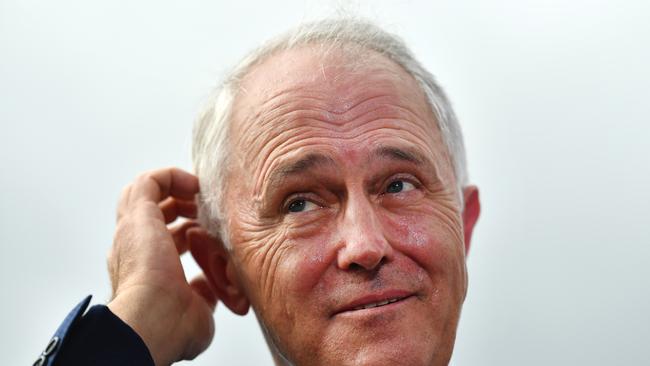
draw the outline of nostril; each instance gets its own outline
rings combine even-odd
[[[378,267],[380,267],[384,265],[388,262],[388,259],[385,255],[384,258],[383,256],[377,266]]]
[[[384,256],[376,260],[367,259],[366,261],[360,260],[351,262],[347,267],[347,270],[355,272],[370,272],[378,270],[382,266],[388,262],[388,258]]]
[[[364,270],[364,266],[363,268],[360,264],[355,263],[351,263],[348,269],[351,271],[360,271]]]

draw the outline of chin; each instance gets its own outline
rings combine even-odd
[[[358,334],[347,334],[327,339],[317,347],[307,347],[300,349],[294,349],[283,352],[267,337],[276,365],[297,366],[327,366],[331,365],[344,366],[376,365],[441,366],[447,366],[453,350],[455,334],[448,335],[432,334],[431,329],[427,330],[420,328],[418,334],[398,332],[393,334],[384,334],[380,331],[370,337],[364,337]],[[303,350],[311,348],[311,353]]]
[[[440,366],[447,365],[451,355],[451,350],[445,347],[439,348],[430,344],[412,344],[408,340],[396,339],[396,342],[391,342],[386,344],[374,345],[360,349],[352,349],[340,350],[333,359],[331,356],[327,361],[312,363],[320,365],[352,365],[356,366],[360,365],[387,366],[407,365],[412,366]]]
[[[453,350],[455,334],[441,334],[429,328],[419,327],[416,332],[413,328],[408,332],[385,332],[380,330],[375,333],[366,337],[360,334],[349,333],[335,340],[331,339],[318,356],[318,360],[306,361],[305,365],[375,365],[380,366],[387,365],[432,366],[447,366]],[[301,361],[296,365],[303,365]]]

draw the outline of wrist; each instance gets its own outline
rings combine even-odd
[[[118,317],[138,334],[149,350],[156,366],[168,365],[180,359],[186,342],[185,337],[180,328],[180,324],[184,313],[184,307],[178,297],[170,296],[169,292],[149,288],[143,289],[131,289],[124,291],[119,291],[113,300],[108,303],[107,307]]]

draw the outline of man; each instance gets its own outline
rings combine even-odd
[[[145,364],[168,365],[180,359],[191,359],[207,348],[214,333],[212,313],[218,301],[241,316],[253,307],[277,365],[447,365],[451,356],[459,317],[467,288],[465,259],[480,209],[477,187],[468,185],[460,129],[444,94],[398,39],[370,24],[355,20],[332,20],[308,24],[268,43],[244,59],[217,91],[195,126],[193,152],[195,175],[173,168],[144,173],[125,189],[119,202],[116,235],[108,260],[114,296],[107,306],[96,306],[81,317],[88,300],[71,314],[41,357],[42,364]],[[187,283],[178,254],[189,250],[205,274]],[[167,225],[182,217],[191,219],[169,230]]]

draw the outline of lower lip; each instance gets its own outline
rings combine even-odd
[[[413,295],[401,299],[395,302],[390,303],[380,306],[355,310],[349,310],[336,314],[338,316],[367,316],[378,315],[385,312],[397,310],[401,306],[405,305],[415,298]]]

